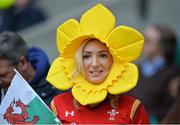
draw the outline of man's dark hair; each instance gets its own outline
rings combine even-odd
[[[26,43],[22,38],[21,36],[16,33],[12,32],[2,32],[0,35],[0,59],[2,59],[6,60],[10,62],[10,64],[15,65],[17,65],[19,62],[19,60],[21,56],[25,56],[25,57],[27,56],[28,48],[27,44]]]

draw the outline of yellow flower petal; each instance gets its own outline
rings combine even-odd
[[[55,59],[52,64],[49,70],[47,77],[48,79],[48,77],[53,75],[64,70],[64,67],[62,67],[63,61],[62,63],[62,58],[59,57]]]
[[[57,88],[62,90],[66,90],[72,87],[73,85],[71,78],[70,79],[66,73],[65,71],[64,73],[65,67],[64,69],[63,62],[61,61],[62,59],[60,58],[56,58],[52,64],[50,69],[49,70],[48,74],[46,80],[47,78],[47,81]]]
[[[106,39],[108,47],[112,49],[111,50],[112,54],[116,57],[115,60],[118,59],[122,59],[128,62],[133,61],[138,58],[142,50],[144,42],[144,39],[141,33],[140,33],[134,29],[126,26],[120,26],[116,28],[115,28]]]
[[[109,83],[109,85],[112,85],[112,82],[115,82],[118,78],[119,77],[123,74],[121,73],[127,69],[123,66],[126,64],[116,63],[114,62],[108,76],[106,80],[104,81],[107,83]]]
[[[95,92],[103,90],[102,89],[106,90],[105,89],[107,90],[108,83],[94,84],[89,82],[80,74],[79,73],[75,79],[74,78],[74,83],[77,85],[75,86],[81,88],[82,91],[91,92],[89,91]]]
[[[120,78],[119,77],[118,81],[114,82],[112,86],[110,87],[108,87],[108,92],[111,94],[117,94],[126,92],[130,90],[136,86],[138,78],[138,70],[137,66],[131,63],[128,63],[126,67],[126,69],[122,74]]]
[[[75,54],[77,50],[80,46],[82,43],[86,41],[86,39],[91,38],[93,37],[91,36],[81,36],[77,38],[69,42],[69,43],[66,48],[65,47],[62,53],[61,51],[61,56],[63,56],[65,58],[74,58],[75,56]]]
[[[66,74],[65,74],[61,72],[58,73],[52,76],[47,78],[47,81],[52,84],[52,85],[58,89],[63,90],[67,90],[71,88],[72,88],[73,84],[72,83],[71,78],[67,78]]]
[[[97,4],[97,5],[85,12],[82,17],[80,21],[80,26],[83,33],[83,34],[88,35],[93,35],[97,38],[103,41],[110,32],[111,32],[115,25],[115,18],[111,12],[101,4]]]
[[[130,44],[132,45],[127,46],[115,51],[116,54],[121,55],[116,57],[119,59],[124,59],[124,61],[129,62],[136,60],[140,55],[141,52],[143,47],[143,41],[140,41],[134,44]]]
[[[61,52],[62,54],[63,49],[67,47],[67,45],[71,43],[71,39],[72,40],[76,38],[81,34],[79,22],[74,19],[69,19],[69,20],[65,22],[57,28],[57,47],[60,53]]]
[[[107,91],[103,90],[104,91],[92,92],[87,92],[78,87],[76,87],[76,85],[72,88],[72,92],[73,96],[80,104],[85,105],[94,104],[98,103],[102,101],[106,98],[107,94]]]

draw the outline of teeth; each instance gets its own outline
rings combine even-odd
[[[90,71],[90,73],[101,73],[103,71]]]

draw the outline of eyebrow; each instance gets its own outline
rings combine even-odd
[[[98,51],[98,53],[105,52],[109,53],[108,52],[110,51],[104,50],[100,50],[102,51]],[[89,51],[84,51],[84,53],[92,53]]]

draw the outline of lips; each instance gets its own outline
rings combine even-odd
[[[93,70],[88,72],[90,73],[90,74],[94,76],[100,75],[103,71],[104,70]]]

